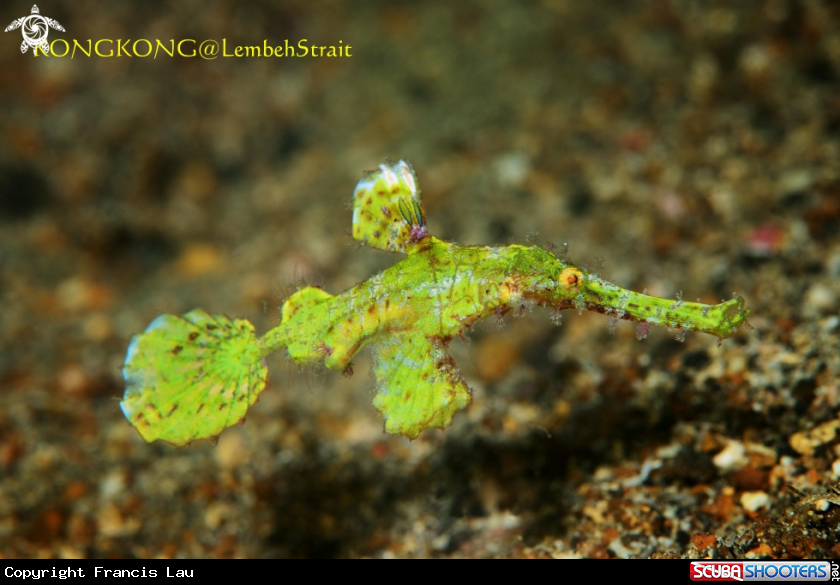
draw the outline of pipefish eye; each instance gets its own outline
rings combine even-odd
[[[579,269],[570,267],[563,270],[558,280],[561,285],[570,288],[576,288],[581,284],[582,278],[582,274]]]

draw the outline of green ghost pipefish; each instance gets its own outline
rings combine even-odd
[[[241,420],[266,386],[266,356],[285,347],[289,358],[297,364],[325,363],[330,369],[350,371],[352,358],[366,345],[372,349],[376,386],[373,405],[383,415],[385,431],[414,439],[423,429],[448,427],[454,415],[469,404],[473,395],[447,350],[448,343],[482,318],[520,311],[533,304],[550,308],[588,310],[639,323],[638,338],[643,338],[651,325],[661,325],[681,331],[691,330],[729,338],[749,315],[740,296],[716,305],[667,300],[624,290],[539,248],[516,245],[498,247],[458,246],[430,236],[414,172],[407,162],[384,164],[361,180],[354,191],[353,237],[369,247],[406,254],[403,260],[336,297],[316,287],[299,288],[281,307],[282,323],[258,339],[250,322],[193,310],[182,317],[162,314],[130,342],[123,371],[127,385],[121,408],[146,441],[161,439],[176,445],[214,436]]]

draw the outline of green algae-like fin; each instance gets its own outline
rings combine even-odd
[[[403,160],[395,164],[383,164],[359,182],[354,193],[353,237],[367,246],[393,252],[400,252],[409,254],[422,248],[422,243],[429,236],[426,230],[425,211],[420,198],[415,175],[410,165]]]
[[[300,310],[310,310],[318,305],[331,299],[334,296],[317,287],[308,286],[300,289],[292,295],[284,302],[281,310],[282,324],[289,322]]]
[[[148,443],[160,439],[176,445],[183,445],[197,439],[215,437],[224,429],[241,421],[249,407],[255,403],[266,384],[267,370],[251,323],[245,320],[231,320],[223,316],[212,316],[197,308],[182,317],[165,314],[154,320],[142,334],[134,336],[128,349],[123,371],[127,386],[121,406],[126,417]]]
[[[471,403],[472,393],[465,383],[459,370],[441,342],[413,332],[404,332],[394,334],[373,344],[377,390],[372,404],[385,418],[385,430],[392,434],[400,434],[414,440],[421,431],[430,428],[443,429],[450,425],[454,415]]]
[[[296,363],[305,364],[322,359],[324,355],[323,341],[306,334],[319,330],[319,323],[323,322],[329,314],[329,310],[324,311],[321,305],[329,301],[334,296],[316,287],[303,287],[296,292],[283,303],[281,311],[282,320],[280,325],[288,325],[293,319],[297,319],[297,325],[291,327],[291,335],[287,335],[284,343],[287,349],[288,357]],[[273,336],[273,330],[265,336],[264,341],[270,341]]]

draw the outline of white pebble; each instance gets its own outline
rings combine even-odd
[[[742,468],[748,461],[745,455],[745,447],[740,441],[729,441],[726,447],[713,458],[714,465],[723,471],[736,471]]]
[[[753,492],[745,492],[741,498],[741,504],[744,509],[751,512],[755,512],[760,509],[769,506],[770,502],[770,499],[768,494],[762,491],[755,491]]]
[[[838,292],[836,283],[831,286],[821,283],[814,283],[807,291],[805,295],[803,310],[804,314],[808,316],[816,316],[822,314],[829,314],[836,311],[838,300]]]

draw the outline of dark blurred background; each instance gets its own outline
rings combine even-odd
[[[20,54],[20,29],[0,36],[0,557],[633,556],[838,557],[838,498],[819,499],[840,476],[840,350],[840,4],[826,1],[644,1],[282,2],[45,0],[38,8],[65,27],[54,39],[227,39],[228,46],[297,43],[352,46],[351,58],[57,58]],[[470,345],[453,341],[452,352],[476,394],[473,403],[445,432],[427,431],[414,442],[386,436],[370,403],[372,385],[366,358],[358,359],[353,379],[322,371],[296,371],[280,356],[271,363],[271,385],[244,425],[190,449],[143,443],[118,410],[127,341],[162,312],[181,313],[197,307],[254,321],[260,333],[278,322],[277,306],[302,281],[338,293],[393,263],[398,257],[353,245],[349,196],[362,173],[388,158],[409,160],[417,172],[433,235],[465,244],[568,244],[570,258],[620,285],[659,296],[716,302],[736,291],[747,299],[753,328],[724,343],[692,333],[682,345],[658,328],[639,344],[629,323],[610,335],[605,317],[569,313],[557,329],[545,311],[476,328]],[[0,25],[30,14],[31,4],[15,0],[1,5]]]

